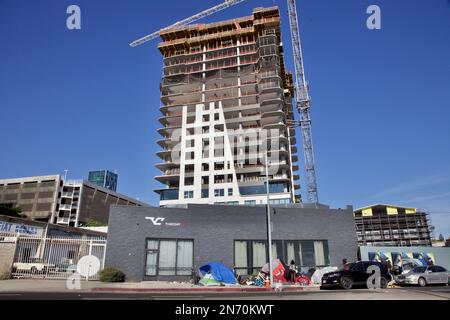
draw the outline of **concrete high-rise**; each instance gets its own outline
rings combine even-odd
[[[160,194],[160,206],[166,206],[191,203],[246,205],[267,203],[265,179],[266,171],[266,156],[270,190],[270,202],[276,204],[286,204],[302,201],[295,191],[301,187],[294,182],[300,178],[294,172],[298,170],[295,131],[288,123],[294,119],[292,103],[293,91],[292,74],[285,71],[283,48],[280,27],[280,14],[277,7],[255,9],[251,16],[215,23],[172,28],[161,31],[162,42],[158,47],[164,58],[163,77],[161,84],[161,111],[163,115],[159,120],[164,127],[157,131],[163,136],[157,143],[163,148],[157,154],[162,160],[155,166],[163,172],[155,179],[166,186],[155,191]]]

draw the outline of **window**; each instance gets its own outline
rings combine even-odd
[[[219,113],[215,113],[214,115],[214,119],[215,121],[219,121],[220,117]]]
[[[215,163],[214,164],[214,170],[216,171],[220,171],[224,170],[224,162],[217,162]]]
[[[194,192],[192,191],[185,191],[184,194],[184,198],[186,199],[190,199],[194,198]]]
[[[235,241],[234,246],[234,261],[235,269],[236,273],[241,274],[248,274],[248,259],[247,252],[248,254],[247,245],[247,241]]]
[[[214,192],[214,196],[217,197],[224,197],[224,189],[215,189]]]
[[[209,196],[209,189],[202,189],[201,192],[201,197],[204,198],[208,198]]]
[[[252,266],[258,268],[262,268],[267,261],[266,256],[266,243],[263,241],[252,241]]]
[[[186,140],[186,148],[194,147],[195,145],[195,140]]]
[[[193,240],[170,240],[148,239],[147,244],[146,269],[145,274],[147,276],[156,276],[160,275],[164,276],[171,275],[191,275],[193,267]]]
[[[191,124],[195,123],[195,116],[191,116],[193,117],[187,117],[186,122],[187,124]]]
[[[195,157],[195,153],[193,152],[186,152],[185,155],[185,159],[188,160],[193,160]]]
[[[244,204],[247,205],[256,205],[256,200],[245,200]]]
[[[274,240],[272,243],[272,254],[274,258],[280,259],[288,263],[293,260],[301,271],[307,271],[311,268],[329,266],[328,247],[328,242],[323,240]],[[251,274],[255,271],[258,271],[268,260],[265,240],[236,240],[234,243],[234,264],[237,272],[241,274]]]
[[[233,189],[232,188],[228,188],[228,196],[233,196]]]
[[[289,204],[291,203],[291,199],[289,198],[285,198],[287,199],[272,199],[271,198],[270,203],[274,205],[285,204]]]

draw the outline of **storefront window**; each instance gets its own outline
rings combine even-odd
[[[322,241],[315,241],[314,244],[315,263],[316,266],[322,266],[326,264],[325,261],[324,245]]]
[[[146,276],[156,276],[191,275],[193,267],[193,240],[161,240],[153,239],[151,240],[147,240],[146,274]]]
[[[234,262],[236,272],[240,274],[247,274],[248,272],[248,262],[247,245],[247,241],[235,241],[235,251],[234,255],[235,259],[235,264]]]
[[[192,241],[188,241],[180,240],[177,245],[177,274],[180,275],[191,275],[192,273],[193,261],[193,243]]]
[[[159,275],[175,275],[176,271],[175,269],[176,263],[176,241],[170,241],[160,240],[160,247],[159,270]]]
[[[147,243],[147,249],[146,270],[146,275],[151,276],[155,276],[156,274],[157,263],[158,251],[158,241],[152,240],[148,240]]]
[[[328,242],[321,240],[274,240],[272,243],[272,255],[274,259],[278,258],[288,264],[293,260],[298,267],[303,271],[308,271],[309,268],[318,267],[323,267],[329,265],[328,248]],[[234,248],[235,252],[234,256],[235,262],[234,264],[236,272],[240,274],[252,274],[259,271],[268,260],[265,240],[238,240],[234,242]]]
[[[265,263],[267,262],[266,257],[266,247],[265,242],[259,241],[254,241],[252,242],[253,260],[253,267],[256,268],[262,268]]]

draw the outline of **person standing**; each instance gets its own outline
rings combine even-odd
[[[296,277],[298,270],[294,260],[291,260],[291,262],[289,268],[289,278],[290,282],[296,283]]]

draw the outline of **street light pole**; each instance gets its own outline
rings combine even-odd
[[[273,277],[272,256],[272,233],[271,226],[270,193],[269,183],[268,166],[268,161],[267,150],[265,156],[266,175],[266,179],[267,201],[267,240],[268,244],[269,260],[269,272],[270,286],[273,287]]]

